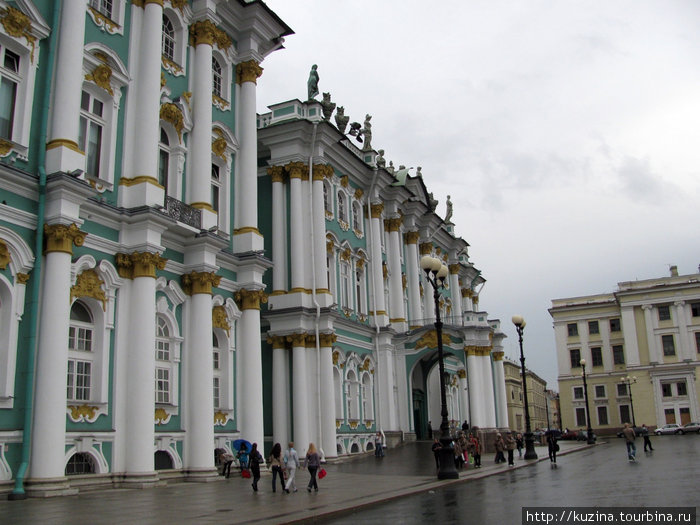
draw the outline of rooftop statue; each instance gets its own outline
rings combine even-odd
[[[385,168],[386,164],[386,162],[384,156],[384,150],[380,149],[376,158],[376,164],[378,168]]]
[[[447,196],[446,207],[446,215],[444,221],[445,223],[450,224],[451,224],[450,220],[453,214],[453,205],[450,199],[450,195]]]
[[[400,165],[398,171],[396,171],[394,175],[397,180],[391,186],[405,186],[407,178],[409,174],[408,171],[413,168],[407,168],[403,165]]]
[[[372,150],[371,143],[372,136],[371,125],[370,121],[372,117],[371,115],[367,114],[365,118],[363,131],[364,135],[364,144],[362,150],[366,152]]]
[[[429,207],[430,205],[431,211],[433,211],[434,212],[437,206],[439,201],[435,199],[432,192],[429,192],[428,195]]]
[[[336,104],[331,101],[331,97],[330,93],[323,93],[323,98],[321,103],[323,115],[325,120],[330,120],[332,114],[336,107]]]
[[[389,173],[393,174],[395,173],[395,168],[393,164],[393,161],[390,161],[389,164],[390,165],[386,168]]]
[[[421,177],[422,179],[422,171],[421,173],[422,167],[418,165],[416,173],[416,177]]]
[[[349,116],[344,115],[344,107],[340,105],[337,109],[335,116],[335,121],[338,128],[341,133],[345,135],[345,130],[348,124]]]
[[[317,65],[313,64],[311,69],[307,83],[308,97],[308,101],[315,100],[315,96],[319,94],[318,85],[319,80],[319,76],[317,70]]]

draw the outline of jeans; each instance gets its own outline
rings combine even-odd
[[[636,446],[634,442],[629,441],[625,444],[627,445],[627,449],[628,457],[633,460],[636,456]]]
[[[316,477],[316,475],[318,468],[319,467],[315,467],[309,466],[308,469],[311,477],[310,478],[308,486],[308,489],[314,488],[317,492],[318,488]]]
[[[292,466],[287,468],[288,476],[287,482],[286,483],[284,487],[288,491],[291,487],[296,492],[295,475],[296,471],[296,467]]]
[[[284,487],[284,477],[282,469],[280,466],[273,466],[272,469],[272,491],[276,493],[276,479],[278,475],[280,479],[280,484],[283,489]]]

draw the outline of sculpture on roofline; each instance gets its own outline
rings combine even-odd
[[[385,168],[386,164],[386,162],[384,156],[384,150],[380,149],[376,158],[376,164],[378,168]]]
[[[372,117],[371,115],[367,114],[364,123],[363,133],[364,135],[364,140],[363,151],[372,151],[371,144],[372,134],[370,121]]]
[[[447,196],[446,207],[446,215],[444,221],[447,224],[451,224],[450,220],[453,214],[453,205],[450,199],[450,195]]]
[[[395,172],[395,168],[393,164],[393,161],[390,161],[389,164],[390,165],[386,168],[388,172],[392,174],[392,176]]]
[[[422,179],[422,171],[421,173],[422,167],[418,165],[416,173],[416,177],[421,177]]]
[[[336,104],[331,101],[331,97],[330,93],[323,93],[323,97],[321,103],[323,116],[325,120],[330,120],[332,114],[336,107]]]
[[[344,115],[344,107],[340,105],[337,109],[335,116],[335,121],[338,128],[341,133],[344,134],[349,121],[349,116]]]
[[[319,94],[318,84],[319,80],[319,76],[317,70],[317,64],[313,64],[311,69],[307,83],[308,101],[315,100],[315,96]]]
[[[354,136],[358,142],[362,143],[363,141],[363,137],[362,139],[363,134],[362,125],[358,122],[354,122],[350,123],[350,129],[348,133],[350,136]]]
[[[431,211],[435,211],[439,201],[435,199],[432,192],[428,192],[428,198],[429,204]]]

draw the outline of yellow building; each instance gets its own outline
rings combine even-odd
[[[521,432],[525,432],[525,415],[522,391],[521,366],[517,362],[507,359],[503,359],[509,425],[511,429]],[[528,401],[531,426],[531,430],[546,428],[547,417],[546,398],[546,381],[526,368],[526,382],[528,394]]]
[[[601,435],[616,433],[625,422],[655,427],[670,423],[683,424],[700,419],[697,380],[700,364],[700,274],[679,276],[676,266],[672,266],[669,277],[619,283],[615,293],[552,300],[549,312],[553,319],[556,345],[562,426],[570,429],[586,427],[586,406],[582,375],[582,360],[585,367],[591,423],[594,432]]]

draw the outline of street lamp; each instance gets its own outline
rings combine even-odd
[[[519,315],[513,315],[512,321],[516,328],[519,338],[521,369],[523,387],[526,430],[524,436],[526,450],[525,455],[525,459],[537,459],[538,457],[534,448],[534,442],[531,427],[527,392],[526,375],[525,360],[523,352],[523,333],[526,323],[523,317]]]
[[[435,314],[435,326],[437,337],[441,402],[441,422],[440,429],[441,435],[440,440],[441,448],[439,454],[439,460],[438,479],[455,479],[459,477],[455,467],[454,454],[451,442],[446,398],[444,362],[442,338],[442,328],[443,324],[440,318],[439,301],[439,290],[444,288],[445,279],[448,275],[448,268],[439,259],[426,255],[421,258],[420,265],[426,276],[426,280],[430,283],[434,290]]]
[[[636,376],[631,377],[627,376],[620,379],[620,383],[627,385],[627,390],[629,394],[630,400],[633,427],[636,427],[636,423],[635,419],[633,401],[631,388],[631,384],[638,382]]]
[[[585,366],[586,362],[585,359],[581,359],[580,364],[582,368],[582,374],[584,390],[585,398],[586,409],[587,427],[587,444],[594,444],[591,425],[588,396],[588,392],[586,379]]]

